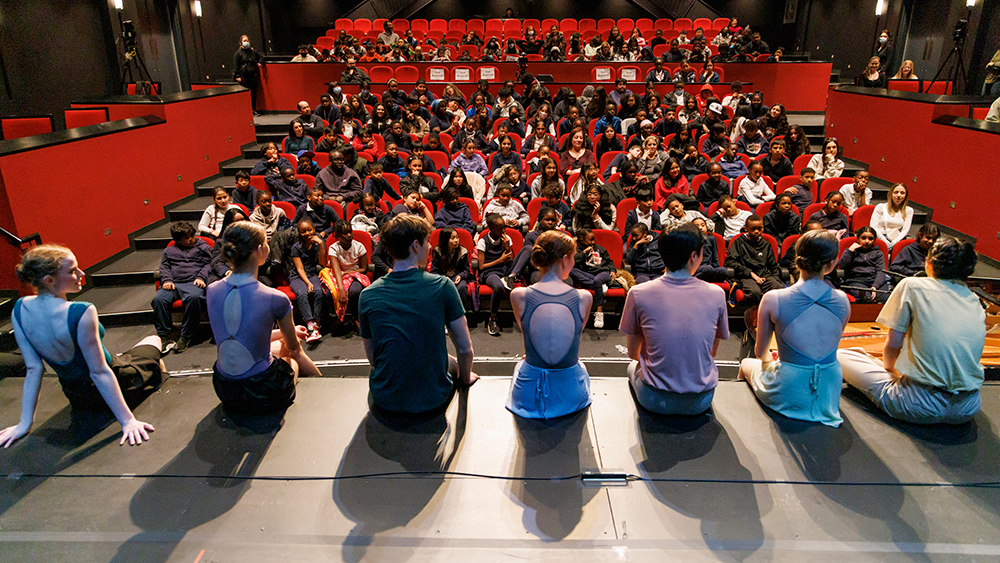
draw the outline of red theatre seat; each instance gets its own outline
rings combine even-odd
[[[559,21],[552,18],[542,19],[540,26],[543,34],[547,34],[551,27],[555,26],[559,30]]]
[[[354,21],[348,18],[340,18],[335,20],[335,26],[338,31],[339,30],[349,31],[354,29]]]
[[[415,19],[410,22],[410,29],[416,32],[420,32],[425,33],[429,31],[429,25],[427,19]]]
[[[693,23],[693,28],[697,29],[699,27],[703,29],[703,31],[711,30],[713,23],[711,19],[705,18],[696,18]]]
[[[374,84],[384,84],[394,77],[393,68],[386,66],[375,66],[370,69],[371,82]]]
[[[446,20],[442,19],[432,19],[429,23],[429,31],[439,31],[443,33],[446,33],[448,29],[448,24]]]
[[[674,25],[672,20],[663,18],[657,19],[654,23],[654,31],[657,30],[670,31],[674,29]]]
[[[420,74],[417,68],[409,65],[405,65],[396,68],[394,74],[395,79],[399,82],[404,83],[415,83],[420,78]]]
[[[485,26],[485,21],[481,19],[474,19],[468,21],[466,31],[474,31],[482,37],[484,35],[486,27]]]
[[[365,32],[372,31],[373,27],[371,20],[366,18],[359,18],[354,20],[354,24],[353,29],[358,30]]]
[[[729,18],[716,18],[712,24],[712,29],[717,31],[721,31],[721,30],[729,25]]]
[[[596,20],[590,18],[586,18],[579,20],[579,26],[578,28],[581,32],[587,30],[597,30],[597,24]]]
[[[692,30],[694,26],[693,25],[693,20],[689,18],[679,18],[675,20],[673,29],[678,30]]]
[[[650,38],[654,33],[654,24],[652,19],[646,18],[640,18],[635,21],[635,28],[639,29],[641,34],[646,37],[648,31]]]
[[[14,116],[4,117],[0,117],[0,130],[2,130],[2,139],[8,140],[48,133],[54,131],[54,124],[52,115],[44,115],[42,116],[20,117]]]
[[[65,110],[65,117],[66,129],[99,124],[109,121],[108,108],[100,107],[102,108],[74,108]]]
[[[572,18],[565,18],[560,21],[560,29],[564,34],[576,32],[578,29],[578,25],[576,20]]]

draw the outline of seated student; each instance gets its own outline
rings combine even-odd
[[[572,218],[571,210],[567,203],[563,200],[564,188],[559,184],[552,182],[543,187],[541,191],[541,197],[545,199],[541,205],[541,209],[550,208],[554,210],[557,215],[557,224],[562,228],[567,228]]]
[[[576,231],[582,228],[610,230],[617,230],[617,224],[616,209],[609,205],[602,204],[602,191],[601,186],[594,184],[587,188],[585,196],[575,203],[572,210],[571,229]]]
[[[556,141],[549,133],[543,122],[531,120],[532,129],[532,133],[524,139],[521,148],[521,155],[525,157],[532,151],[541,151],[542,147],[546,147],[551,151],[556,151]]]
[[[590,228],[582,228],[576,231],[577,250],[574,261],[574,266],[569,275],[574,284],[593,292],[593,299],[596,310],[594,314],[594,327],[599,329],[604,327],[603,307],[607,285],[615,279],[617,271],[616,266],[605,248],[595,242],[595,236]]]
[[[387,218],[386,214],[379,208],[378,202],[372,194],[365,194],[362,199],[361,203],[350,220],[352,229],[367,232],[372,238],[374,243],[378,241],[380,231]]]
[[[707,210],[710,205],[722,196],[731,194],[732,188],[728,179],[723,176],[722,168],[719,163],[713,163],[708,166],[707,172],[708,178],[701,183],[695,196],[698,202]]]
[[[689,184],[696,175],[702,174],[706,173],[709,164],[702,154],[698,152],[697,147],[693,144],[689,144],[685,149],[685,155],[680,161],[681,169]]]
[[[580,170],[577,179],[569,188],[569,202],[574,203],[584,196],[586,188],[591,185],[602,186],[606,184],[600,174],[599,167],[593,163],[585,163]]]
[[[152,307],[154,314],[154,325],[163,345],[161,351],[167,354],[172,348],[178,353],[185,351],[197,332],[204,303],[206,283],[213,251],[207,243],[196,237],[194,228],[187,222],[182,221],[171,225],[171,234],[174,244],[165,248],[159,267],[161,285],[152,301]],[[179,341],[175,345],[170,336],[173,329],[172,312],[173,303],[179,299],[183,302],[184,313]]]
[[[370,164],[369,174],[364,183],[363,193],[372,195],[377,201],[382,199],[386,194],[391,200],[396,201],[402,198],[402,197],[383,176],[383,168],[381,164],[377,163]]]
[[[304,181],[296,177],[295,170],[290,167],[281,170],[280,175],[270,176],[265,176],[265,181],[276,201],[288,202],[298,207],[305,203],[307,199],[307,194],[308,186]]]
[[[476,195],[476,187],[471,182],[465,171],[460,168],[455,168],[444,178],[442,187],[453,187],[458,190],[460,197],[466,197],[472,199],[478,199]],[[479,181],[475,174],[472,174],[474,181]]]
[[[496,189],[496,197],[487,204],[482,213],[487,216],[495,213],[500,215],[504,220],[506,225],[513,228],[520,229],[527,226],[529,222],[529,217],[520,201],[512,197],[512,190],[510,184],[506,183],[502,183]],[[485,227],[485,219],[483,223]]]
[[[791,161],[784,155],[786,146],[783,139],[777,139],[771,142],[769,156],[759,161],[763,168],[763,174],[768,177],[776,184],[782,178],[786,176],[790,176],[794,174]]]
[[[434,131],[428,134],[426,141],[423,144],[424,151],[436,151],[445,153],[450,159],[451,152],[450,148],[443,145],[440,138],[440,132]]]
[[[395,262],[392,271],[378,279],[362,292],[359,304],[360,325],[366,353],[372,369],[369,381],[373,408],[383,412],[415,415],[437,412],[447,407],[457,385],[471,386],[479,377],[472,371],[473,349],[464,315],[465,311],[454,283],[442,276],[428,273],[423,266],[429,259],[431,226],[425,222],[406,215],[392,217],[383,230],[381,241]],[[445,340],[446,331],[457,350],[457,359],[448,356]]]
[[[489,143],[479,128],[480,122],[479,118],[475,115],[465,118],[462,124],[463,126],[453,137],[453,141],[449,151],[452,155],[464,151],[465,141],[472,140],[475,148],[481,151],[486,151],[489,147]]]
[[[801,233],[801,217],[797,214],[792,212],[792,200],[790,195],[785,192],[778,196],[770,211],[764,215],[763,219],[764,229],[765,233],[775,237],[780,248],[781,244],[789,236]]]
[[[433,172],[445,177],[447,173],[446,168],[436,168],[433,160],[425,154],[425,147],[421,141],[417,141],[412,144],[411,152],[411,156],[420,158],[423,164],[423,172]]]
[[[318,187],[313,187],[308,190],[307,201],[296,209],[296,214],[292,220],[293,225],[297,226],[304,219],[309,219],[314,228],[321,233],[324,237],[332,234],[335,223],[341,219],[333,208],[325,204],[322,189]]]
[[[453,159],[449,169],[451,171],[460,168],[466,172],[475,172],[484,177],[488,176],[488,171],[483,157],[475,153],[476,147],[475,143],[471,139],[462,145],[462,152]]]
[[[838,156],[841,149],[837,140],[830,138],[824,142],[822,154],[813,155],[808,164],[808,167],[814,170],[817,179],[823,180],[823,179],[839,177],[843,174],[844,162]]]
[[[434,225],[434,216],[430,210],[433,206],[424,202],[420,193],[412,187],[403,190],[403,199],[390,211],[393,217],[403,214],[408,215],[414,215],[427,221],[429,225]]]
[[[719,204],[718,209],[711,219],[715,226],[713,230],[717,233],[721,234],[727,242],[742,232],[746,221],[752,214],[752,212],[739,208],[736,204],[736,200],[728,195],[723,195],[718,200]]]
[[[875,243],[876,235],[873,229],[868,226],[863,226],[854,233],[858,240],[843,252],[837,268],[844,270],[844,277],[840,286],[843,291],[857,299],[861,303],[884,303],[888,297],[889,281],[883,270],[885,266],[885,256]],[[878,293],[880,290],[887,293]]]
[[[927,253],[940,235],[938,227],[932,223],[924,223],[918,232],[917,241],[901,249],[889,267],[889,270],[905,276],[921,276],[925,274],[925,265]]]
[[[908,189],[904,184],[898,183],[891,188],[887,202],[876,205],[869,224],[875,231],[879,239],[884,241],[890,250],[899,242],[908,236],[911,226],[914,212],[912,208],[908,206]]]
[[[917,424],[959,424],[970,420],[980,409],[980,388],[983,382],[983,368],[980,362],[985,342],[985,314],[976,295],[969,290],[965,282],[973,272],[977,259],[972,245],[947,236],[938,239],[930,249],[926,262],[926,278],[906,278],[896,287],[876,320],[890,329],[881,360],[875,359],[860,348],[842,349],[836,355],[843,369],[843,380],[869,397],[878,408],[894,418]]]
[[[760,133],[758,123],[753,120],[747,120],[744,126],[744,134],[737,139],[736,143],[738,152],[746,154],[752,158],[769,153],[769,143],[766,137]]]
[[[838,249],[837,239],[826,231],[818,230],[803,234],[796,243],[796,262],[800,275],[799,280],[789,288],[776,290],[765,295],[759,307],[755,354],[759,359],[748,358],[741,361],[739,378],[746,379],[758,400],[764,405],[789,418],[822,423],[828,426],[839,427],[842,422],[839,411],[842,376],[837,349],[842,334],[850,315],[850,305],[845,295],[824,283],[824,276],[834,271]],[[769,348],[772,336],[776,339],[778,350],[776,359]]]
[[[458,292],[467,311],[471,309],[471,300],[468,288],[469,281],[473,279],[470,263],[470,255],[467,249],[461,244],[461,240],[457,231],[450,227],[445,227],[440,230],[438,245],[434,247],[432,251],[430,273],[445,276],[454,283]]]
[[[719,159],[718,163],[722,169],[722,172],[730,181],[749,173],[748,167],[738,155],[739,149],[736,144],[731,142],[727,145],[722,157]]]
[[[257,162],[251,170],[249,175],[265,175],[267,176],[276,175],[285,168],[293,168],[292,164],[286,159],[279,155],[280,151],[276,143],[272,142],[268,142],[263,145],[261,151],[261,160]]]
[[[328,153],[342,145],[343,141],[332,127],[325,127],[323,136],[316,145],[314,152],[323,153]]]
[[[729,143],[725,136],[725,127],[719,123],[711,127],[709,134],[702,143],[701,152],[707,154],[710,158],[714,158],[724,152],[726,147]]]
[[[615,156],[602,173],[603,179],[607,182],[612,175],[620,171],[625,162],[630,162],[637,163],[643,152],[641,141],[635,139],[632,142],[624,153]]]
[[[358,319],[358,299],[363,289],[369,286],[370,282],[367,276],[369,258],[364,244],[354,239],[351,224],[346,221],[338,221],[333,232],[337,239],[327,250],[328,264],[333,273],[331,278],[321,278],[331,291],[335,313],[340,322],[344,321],[345,313],[349,313],[357,325]],[[334,282],[334,287],[329,288],[329,282]]]
[[[400,157],[396,143],[387,141],[385,145],[385,154],[377,162],[382,168],[383,172],[393,173],[401,177],[406,176],[406,163],[404,159]]]
[[[471,212],[467,204],[461,201],[458,192],[454,187],[448,186],[442,192],[441,198],[442,206],[437,212],[435,216],[435,228],[442,228],[446,227],[459,228],[463,229],[473,235],[477,233],[475,223],[472,218]]]
[[[235,173],[236,189],[230,193],[230,199],[233,204],[243,205],[248,209],[252,210],[256,204],[257,193],[257,189],[250,185],[250,175],[244,170],[240,170]]]
[[[297,162],[296,173],[310,175],[315,177],[320,173],[321,169],[317,163],[312,159],[315,157],[315,153],[306,150],[302,150],[297,153]]]
[[[398,121],[393,121],[389,131],[383,134],[384,145],[387,149],[389,143],[396,145],[399,150],[409,151],[411,148],[412,139],[409,134],[404,132],[402,124]]]
[[[710,230],[714,230],[715,226],[714,222],[706,218],[701,212],[693,210],[686,210],[681,197],[675,194],[670,196],[666,201],[666,208],[660,215],[660,222],[663,230],[670,231],[697,218],[705,220]]]
[[[125,354],[112,356],[103,345],[104,329],[92,304],[81,301],[67,301],[68,294],[80,292],[84,276],[73,253],[66,247],[45,244],[32,247],[25,252],[15,270],[18,280],[34,288],[38,295],[21,297],[15,302],[11,319],[14,334],[26,368],[20,418],[17,424],[0,430],[0,446],[6,448],[29,432],[34,422],[38,396],[41,389],[45,361],[57,375],[61,387],[74,411],[109,409],[122,427],[121,444],[137,445],[148,438],[154,427],[135,418],[122,393],[138,399],[150,389],[158,388],[165,370],[160,360],[161,341],[156,337],[146,337]],[[188,225],[188,232],[193,236],[194,230]]]
[[[502,299],[507,296],[510,290],[504,283],[505,277],[510,273],[509,268],[513,260],[512,241],[505,231],[506,226],[503,218],[497,214],[491,214],[486,217],[486,230],[479,234],[476,246],[479,264],[479,283],[489,286],[492,290],[490,309],[490,314],[487,324],[489,334],[498,337],[501,331],[496,319]]]
[[[720,341],[729,337],[726,297],[724,290],[692,277],[700,262],[705,240],[694,226],[684,225],[670,232],[663,231],[658,238],[658,249],[667,270],[664,275],[652,281],[634,286],[627,294],[619,330],[627,335],[628,355],[633,360],[626,371],[640,407],[656,413],[671,415],[695,415],[705,412],[710,406],[718,380],[718,369],[713,359]],[[678,318],[690,319],[692,322],[676,323]]]
[[[499,149],[495,151],[490,158],[490,170],[496,170],[502,166],[507,164],[516,166],[518,168],[522,168],[522,161],[521,156],[514,148],[514,141],[506,134],[502,134],[495,142]]]
[[[216,244],[211,250],[211,259],[209,265],[208,276],[204,282],[208,285],[230,274],[230,270],[222,254],[222,244]],[[241,210],[233,209],[229,209],[226,213],[220,235],[220,239],[225,236],[225,232],[231,224],[242,221],[248,220]]]
[[[783,285],[780,280],[777,259],[769,242],[763,238],[763,220],[754,214],[746,219],[744,235],[736,238],[731,245],[726,259],[725,266],[734,270],[735,281],[740,285],[746,297],[746,304],[750,305],[758,303],[762,294],[775,289],[781,289]]]
[[[785,189],[783,193],[791,196],[793,205],[804,211],[807,206],[815,202],[815,197],[811,190],[816,176],[814,170],[809,167],[804,167],[799,176],[799,183],[794,186]]]
[[[696,226],[705,238],[706,242],[703,248],[703,256],[701,264],[695,270],[694,275],[699,279],[710,282],[723,282],[727,281],[729,276],[726,268],[720,266],[718,255],[718,250],[715,237],[712,235],[713,231],[709,230],[707,221],[703,218],[699,217],[692,220],[691,223]]]
[[[530,262],[530,255],[534,243],[541,234],[547,231],[555,229],[564,230],[558,223],[558,216],[554,209],[544,206],[539,213],[534,229],[527,233],[521,249],[515,257],[508,276],[503,280],[506,287],[513,288],[518,281],[525,282],[525,286],[538,281],[540,275]]]
[[[763,178],[763,167],[760,161],[753,161],[750,166],[748,175],[740,182],[738,190],[738,200],[749,204],[755,210],[757,206],[766,201],[772,201],[776,198],[774,193]]]
[[[315,187],[322,188],[325,199],[329,199],[345,204],[359,201],[362,194],[362,183],[357,173],[346,165],[346,158],[343,152],[337,150],[329,152],[330,165],[321,170],[315,181]]]
[[[230,203],[228,193],[222,186],[216,186],[213,190],[213,204],[207,207],[203,214],[199,222],[197,230],[199,235],[208,237],[214,239],[221,233],[222,222],[227,210],[232,209],[240,210],[237,205]]]
[[[312,151],[315,150],[315,142],[312,137],[306,134],[302,123],[298,121],[292,121],[289,125],[288,134],[282,141],[283,150],[287,153],[291,154],[295,154],[302,150]]]
[[[440,197],[438,187],[434,179],[423,174],[424,164],[420,156],[412,155],[407,160],[407,168],[408,174],[400,182],[400,193],[409,188],[417,190],[421,195],[422,198],[432,203],[438,201]]]
[[[631,232],[634,225],[641,223],[645,225],[649,231],[654,231],[658,232],[662,229],[659,214],[654,209],[654,200],[653,190],[649,189],[648,183],[639,187],[635,192],[635,196],[637,207],[629,212],[626,218],[624,229],[622,233],[624,242]]]
[[[229,276],[210,285],[207,290],[207,307],[218,351],[218,358],[214,366],[213,385],[225,409],[230,412],[263,413],[288,407],[294,399],[297,376],[319,376],[319,371],[301,347],[300,342],[306,335],[306,330],[293,324],[291,304],[285,295],[260,283],[257,276],[268,257],[269,248],[263,228],[248,222],[240,222],[228,229],[224,240],[219,243],[232,272]],[[277,321],[278,329],[271,330]]]
[[[567,289],[565,281],[574,265],[575,247],[573,239],[563,232],[551,230],[538,237],[531,252],[531,261],[541,274],[541,279],[530,287],[514,289],[510,297],[515,319],[521,328],[526,356],[515,367],[506,408],[516,415],[526,418],[550,419],[567,415],[587,407],[591,403],[589,378],[586,368],[579,359],[580,336],[591,308],[592,296],[584,290]],[[544,386],[545,393],[537,392]]]
[[[809,217],[809,221],[815,221],[821,224],[823,228],[832,231],[840,240],[849,230],[849,220],[847,215],[841,212],[844,198],[842,194],[838,191],[832,191],[827,194],[824,207]]]
[[[651,233],[645,223],[636,223],[629,232],[631,238],[626,242],[630,245],[624,259],[625,263],[629,264],[637,284],[657,278],[664,273],[664,264],[658,250],[658,233]]]
[[[853,184],[842,186],[839,191],[843,198],[843,205],[846,209],[848,215],[852,215],[859,207],[870,204],[872,197],[872,191],[867,187],[870,176],[867,171],[859,170],[855,175]]]
[[[541,193],[543,187],[554,182],[559,184],[562,194],[566,193],[565,183],[558,173],[558,166],[553,159],[546,157],[539,161],[540,166],[539,175],[531,183],[530,189],[532,198],[544,197]]]
[[[248,219],[264,228],[266,236],[269,242],[277,231],[290,221],[285,215],[282,209],[273,205],[271,194],[262,191],[257,194],[256,206]]]
[[[300,315],[307,328],[306,342],[312,343],[321,339],[320,330],[320,323],[323,317],[323,307],[324,295],[319,276],[319,270],[327,261],[325,242],[322,236],[318,234],[311,220],[306,218],[295,222],[299,238],[291,247],[290,256],[294,266],[288,273],[289,284],[295,296]]]
[[[505,165],[494,171],[490,180],[486,196],[487,200],[497,197],[497,188],[504,183],[511,187],[511,196],[516,199],[525,207],[530,198],[530,188],[524,180],[520,169],[512,165]]]

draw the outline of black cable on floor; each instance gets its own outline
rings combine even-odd
[[[37,473],[7,474],[6,479],[11,480],[22,478],[58,478],[79,479],[90,478],[113,479],[144,479],[161,478],[184,479],[228,479],[246,481],[331,481],[401,477],[464,477],[506,481],[546,481],[557,482],[583,480],[586,475],[580,474],[564,476],[542,477],[509,476],[451,471],[401,471],[348,475],[322,476],[250,476],[171,474],[43,474]],[[971,488],[1000,488],[1000,481],[989,481],[964,483],[926,482],[889,482],[781,480],[684,478],[657,478],[626,474],[625,481],[633,482],[696,484],[796,485],[823,486],[887,486],[910,487]]]

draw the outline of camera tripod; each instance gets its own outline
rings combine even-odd
[[[153,88],[153,81],[144,61],[137,48],[137,34],[131,20],[123,20],[122,15],[118,14],[124,51],[124,60],[118,92],[122,94],[128,94],[127,86],[131,83],[136,83],[136,94],[140,94],[140,83],[145,82],[149,84],[149,89]],[[157,94],[160,92],[149,92]]]
[[[924,92],[929,92],[931,88],[939,79],[951,63],[951,70],[945,75],[952,83],[952,94],[959,91],[958,85],[961,78],[963,87],[967,84],[967,71],[964,62],[964,48],[966,39],[968,19],[958,21],[953,33],[954,44],[951,51],[942,63],[930,84],[924,88]]]

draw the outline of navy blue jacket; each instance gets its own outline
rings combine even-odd
[[[458,209],[454,210],[450,210],[446,207],[442,207],[435,215],[435,228],[451,227],[456,228],[461,228],[474,235],[476,234],[476,227],[473,221],[469,207],[464,203],[460,203]]]
[[[631,266],[633,275],[645,274],[648,275],[660,275],[664,273],[665,266],[658,250],[658,240],[655,235],[652,241],[647,244],[642,244],[637,247],[630,247],[624,261]]]
[[[190,283],[198,279],[208,281],[209,269],[212,256],[212,248],[203,240],[197,237],[194,247],[186,249],[182,248],[175,244],[166,248],[161,259],[159,270],[161,283]]]
[[[324,236],[329,236],[333,231],[333,226],[340,218],[332,207],[324,204],[320,209],[307,209],[311,204],[306,203],[298,206],[293,222],[297,229],[298,222],[304,219],[310,219],[312,222],[317,232],[322,231]]]
[[[295,185],[289,185],[279,176],[267,176],[265,180],[275,201],[289,202],[297,207],[303,205],[306,200],[306,192],[308,187],[303,180],[296,178]]]
[[[622,234],[623,241],[626,241],[631,234],[632,227],[639,222],[638,218],[637,209],[633,209],[627,214],[625,225]],[[650,231],[654,231],[658,232],[662,230],[659,215],[655,210],[651,210],[651,224]]]

